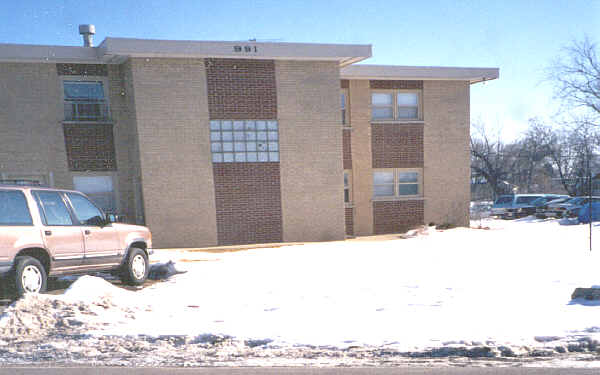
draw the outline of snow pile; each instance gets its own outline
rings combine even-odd
[[[117,324],[127,324],[128,320],[134,319],[138,309],[134,293],[118,288],[101,278],[90,276],[83,276],[73,283],[62,296],[28,294],[8,307],[0,318],[0,335],[5,340],[41,338],[56,335],[74,335],[101,330],[105,327]]]

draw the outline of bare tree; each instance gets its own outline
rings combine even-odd
[[[588,193],[585,183],[590,173],[598,168],[598,161],[596,155],[600,137],[600,133],[598,127],[593,123],[584,118],[579,118],[570,123],[565,125],[561,130],[556,131],[552,134],[549,146],[550,156],[564,189],[571,195],[580,195]]]
[[[597,45],[587,37],[580,41],[575,41],[565,48],[563,56],[555,61],[550,70],[550,78],[555,84],[555,92],[557,97],[561,99],[566,103],[575,107],[582,107],[591,110],[596,116],[600,114],[600,63],[596,53]]]
[[[505,144],[501,141],[499,136],[491,137],[483,124],[473,124],[472,129],[475,133],[471,135],[471,161],[472,179],[482,178],[485,183],[491,188],[494,200],[499,195],[510,192],[509,184],[505,183],[507,177],[510,169],[507,167],[505,157]]]

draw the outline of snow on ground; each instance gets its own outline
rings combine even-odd
[[[396,236],[375,237],[325,243],[313,243],[222,253],[160,250],[152,257],[154,261],[174,260],[178,268],[189,272],[150,285],[139,291],[124,290],[100,278],[89,276],[80,277],[62,296],[28,296],[7,309],[0,321],[0,352],[3,343],[15,345],[16,333],[41,336],[58,343],[61,333],[92,348],[100,342],[125,340],[142,354],[160,338],[179,337],[187,345],[199,344],[195,354],[201,364],[362,364],[401,363],[399,359],[429,357],[551,357],[550,363],[566,363],[563,353],[586,353],[585,366],[600,366],[597,345],[600,335],[600,303],[570,299],[575,288],[600,285],[600,231],[593,237],[594,251],[589,251],[588,226],[550,220],[526,219],[513,221],[491,220],[472,222],[474,227],[480,224],[490,229],[459,228],[441,231],[431,228],[411,238]],[[215,351],[215,345],[231,354],[211,361],[197,353]],[[66,361],[75,361],[80,357],[62,353]],[[183,350],[177,343],[172,343],[171,353]],[[314,361],[318,356],[331,358],[324,362]],[[36,361],[12,354],[21,361]],[[130,339],[142,338],[134,345]]]

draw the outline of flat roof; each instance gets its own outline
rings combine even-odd
[[[484,81],[496,79],[499,77],[499,68],[461,67],[442,67],[408,66],[375,65],[362,64],[343,67],[340,74],[342,79],[365,79],[388,80],[456,80],[469,81],[471,84]]]
[[[213,57],[227,58],[330,61],[338,61],[341,67],[358,62],[372,56],[371,45],[324,44],[308,43],[282,43],[247,41],[192,41],[156,40],[108,37],[96,47],[55,46],[12,44],[0,44],[0,61],[7,62],[59,62],[116,64],[121,63],[130,57],[199,58]]]

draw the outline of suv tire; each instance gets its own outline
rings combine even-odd
[[[37,259],[29,256],[17,256],[15,260],[14,278],[16,295],[18,298],[27,293],[43,293],[47,287],[47,277],[45,269]]]
[[[122,267],[120,274],[120,278],[123,283],[128,285],[137,286],[141,285],[146,281],[149,271],[149,263],[147,254],[142,249],[136,248],[131,248],[128,256]]]

